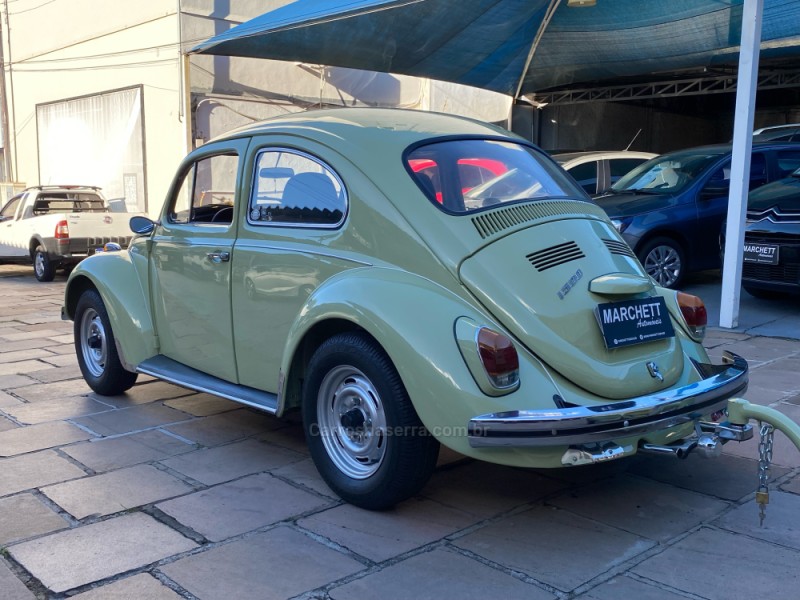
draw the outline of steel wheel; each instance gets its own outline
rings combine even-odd
[[[84,291],[79,298],[74,312],[74,340],[79,367],[88,385],[96,392],[103,395],[118,395],[133,387],[138,375],[127,370],[122,366],[116,345],[114,334],[105,304],[96,290],[90,289]]]
[[[323,443],[332,463],[344,474],[355,479],[364,479],[371,476],[380,468],[386,452],[387,440],[387,424],[382,401],[372,382],[359,370],[351,366],[344,365],[331,370],[324,378],[319,390],[317,406],[317,418]]]
[[[54,278],[56,265],[51,262],[46,250],[43,246],[39,246],[34,250],[33,259],[34,273],[37,280],[41,282],[51,282]]]
[[[84,362],[91,375],[98,378],[102,376],[105,370],[107,359],[107,343],[105,330],[99,314],[93,308],[88,308],[83,314],[81,318],[80,329],[80,346]]]
[[[44,276],[45,268],[44,255],[38,251],[35,255],[34,267],[36,276],[40,278]]]
[[[650,242],[641,250],[640,259],[647,274],[654,279],[657,284],[663,287],[672,288],[676,287],[683,278],[685,267],[682,249],[672,239],[660,238]]]

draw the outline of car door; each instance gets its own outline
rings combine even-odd
[[[20,232],[19,222],[16,217],[21,210],[25,198],[27,194],[21,194],[11,198],[0,211],[0,258],[20,258],[29,256],[28,242],[29,236],[23,241]]]
[[[248,160],[252,170],[248,177],[252,184],[244,220],[235,246],[232,297],[237,364],[241,384],[273,393],[278,392],[280,366],[289,332],[312,293],[319,285],[345,269],[364,265],[346,258],[341,251],[334,250],[342,236],[348,207],[347,191],[338,172],[323,156],[328,156],[324,149],[305,142],[306,151],[297,149],[295,140],[277,138],[266,140],[262,138],[252,150],[253,158]],[[338,164],[352,168],[341,156]]]
[[[691,230],[692,255],[690,259],[695,269],[719,267],[719,239],[723,222],[727,217],[731,172],[731,161],[729,157],[722,165],[715,168],[698,193],[696,200],[697,216],[696,227]],[[750,189],[755,189],[767,182],[767,159],[765,153],[760,151],[753,151],[751,158],[750,178],[749,183]]]
[[[231,382],[238,381],[232,336],[231,295],[231,256],[236,235],[239,204],[237,193],[241,164],[247,145],[247,140],[234,140],[223,143],[207,145],[185,165],[172,187],[169,200],[152,237],[150,268],[152,303],[155,325],[162,354],[181,363]]]

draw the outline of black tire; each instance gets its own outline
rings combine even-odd
[[[74,318],[74,338],[78,362],[84,378],[90,387],[98,394],[109,396],[121,394],[133,386],[138,375],[124,369],[119,359],[113,333],[105,306],[97,290],[90,289],[83,292],[78,300]]]
[[[681,245],[673,239],[665,237],[658,237],[647,241],[637,252],[638,257],[648,275],[652,277],[658,285],[668,288],[678,288],[684,280],[686,272],[686,264],[685,253]]]
[[[33,256],[34,273],[38,281],[43,282],[50,282],[54,280],[56,269],[56,265],[51,261],[45,248],[40,245],[35,250]]]
[[[302,408],[305,434],[313,461],[328,486],[344,500],[365,509],[380,510],[388,508],[420,491],[430,477],[436,464],[439,446],[436,440],[422,425],[398,374],[386,353],[368,336],[358,333],[343,333],[328,339],[314,353],[308,367],[308,377],[304,383]]]

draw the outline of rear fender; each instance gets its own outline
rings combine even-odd
[[[64,316],[72,321],[75,317],[75,310],[80,296],[85,290],[93,288],[98,291],[106,306],[122,364],[129,370],[133,371],[140,362],[158,353],[157,342],[145,290],[142,284],[139,271],[132,261],[130,252],[124,251],[97,254],[80,262],[70,275],[65,292]],[[141,267],[146,277],[146,261]]]
[[[313,351],[326,337],[343,330],[363,330],[373,337],[389,356],[398,372],[423,424],[441,442],[457,451],[470,455],[477,455],[468,445],[466,431],[469,420],[474,415],[532,405],[552,406],[552,397],[557,391],[552,379],[541,364],[519,344],[521,389],[504,396],[494,397],[482,393],[459,350],[455,332],[456,319],[463,317],[500,331],[505,331],[492,319],[452,292],[431,281],[400,270],[375,268],[366,268],[346,271],[329,280],[312,294],[290,330],[283,356],[279,414],[299,401],[298,386]]]

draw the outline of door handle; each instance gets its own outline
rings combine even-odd
[[[230,259],[230,253],[226,251],[221,252],[212,252],[207,254],[207,258],[213,263],[218,264],[224,262],[228,262]]]

